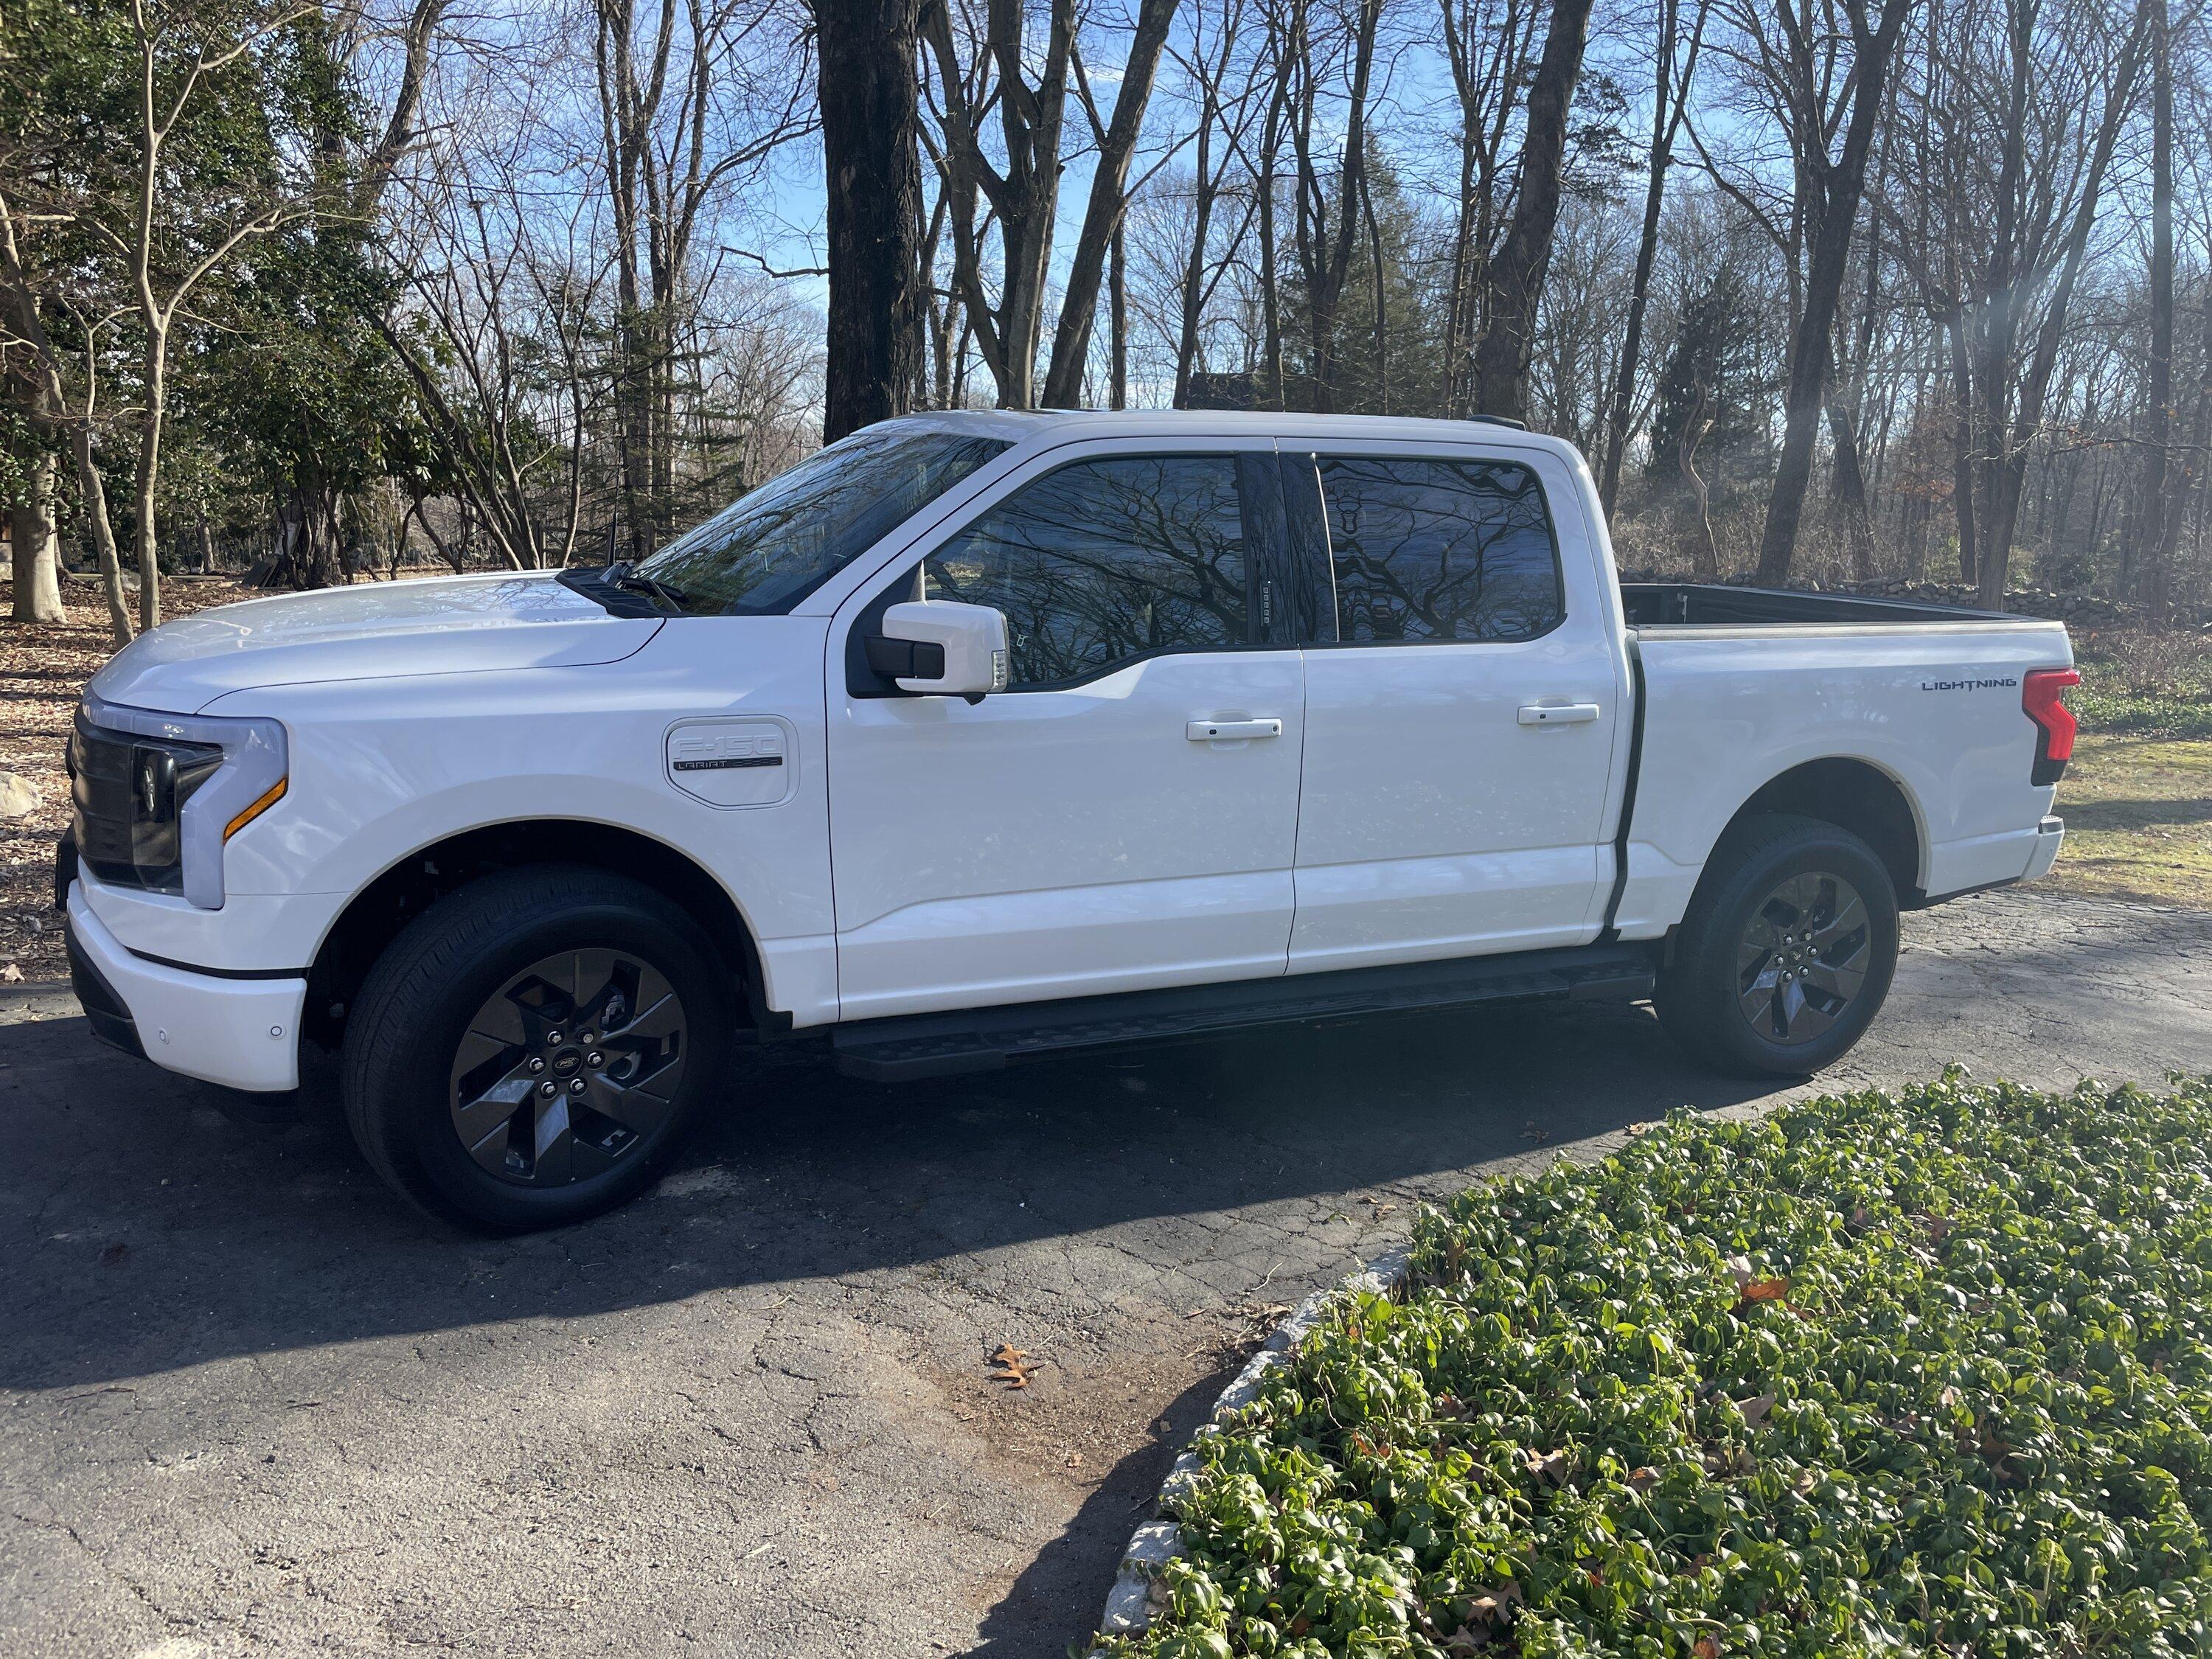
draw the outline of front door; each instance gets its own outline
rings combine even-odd
[[[1433,445],[1359,446],[1283,455],[1285,495],[1315,598],[1307,605],[1307,722],[1291,971],[1313,971],[1585,943],[1596,934],[1613,863],[1607,809],[1623,699],[1615,642],[1598,623],[1595,562],[1578,520],[1548,512],[1541,470],[1571,485],[1557,460],[1535,451],[1465,452]],[[1561,544],[1571,538],[1578,557],[1562,564]]]
[[[1262,535],[1279,520],[1271,455],[1190,442],[1170,453],[1133,443],[1096,447],[1077,459],[1037,465],[919,557],[921,597],[994,605],[1008,617],[1010,688],[973,704],[958,698],[898,696],[833,647],[828,688],[831,834],[842,1018],[856,1018],[1281,974],[1291,931],[1303,713],[1301,653],[1261,647],[1256,583]],[[885,599],[915,596],[912,566],[848,605],[831,638],[864,632]]]

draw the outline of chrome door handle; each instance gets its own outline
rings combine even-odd
[[[1280,737],[1283,730],[1282,720],[1272,718],[1211,720],[1193,720],[1186,724],[1186,738],[1193,742],[1228,741]]]
[[[1524,726],[1533,726],[1589,723],[1597,720],[1601,713],[1601,707],[1595,703],[1539,704],[1523,705],[1518,709],[1518,723]]]

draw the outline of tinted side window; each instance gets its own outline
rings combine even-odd
[[[1012,652],[1010,690],[1036,689],[1097,674],[1132,658],[1164,649],[1239,647],[1249,641],[1246,555],[1234,454],[1103,458],[1073,464],[1024,487],[948,541],[925,564],[926,597],[993,605],[1006,615]]]
[[[1556,626],[1564,614],[1558,557],[1541,489],[1533,471],[1516,463],[1323,456],[1316,458],[1326,510],[1340,641],[1357,643],[1423,641],[1510,641],[1534,637]]]

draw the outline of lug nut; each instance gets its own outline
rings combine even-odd
[[[593,1050],[586,1054],[586,1065],[596,1069],[605,1064],[605,1055],[599,1051]]]
[[[528,1070],[533,1074],[542,1073],[545,1068],[547,1061],[541,1056],[532,1056],[528,1062]]]
[[[541,1084],[538,1089],[540,1095],[546,1097],[552,1097],[557,1091],[556,1085],[549,1080]]]
[[[546,1046],[555,1048],[561,1046],[563,1041],[562,1034],[557,1030],[548,1033],[545,1039]]]
[[[588,1030],[577,1034],[576,1042],[580,1044],[588,1046],[595,1041],[594,1034]]]
[[[585,1092],[586,1086],[586,1080],[580,1077],[572,1080],[568,1087],[572,1095],[580,1095]]]

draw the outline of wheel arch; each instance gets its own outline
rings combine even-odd
[[[1747,817],[1766,813],[1786,812],[1815,818],[1848,830],[1869,843],[1890,874],[1902,908],[1924,902],[1923,874],[1927,836],[1920,811],[1909,789],[1892,772],[1863,757],[1827,757],[1799,763],[1764,783],[1735,812],[1721,831],[1723,837]]]
[[[485,874],[538,864],[584,865],[632,878],[660,892],[699,921],[738,987],[739,1009],[757,1031],[784,1023],[765,1003],[766,978],[755,932],[737,900],[716,878],[690,855],[665,842],[623,826],[572,818],[532,818],[477,826],[423,843],[394,860],[351,897],[325,931],[310,967],[304,1024],[307,1036],[333,1046],[343,1030],[347,1011],[374,963],[400,931],[432,903]]]

